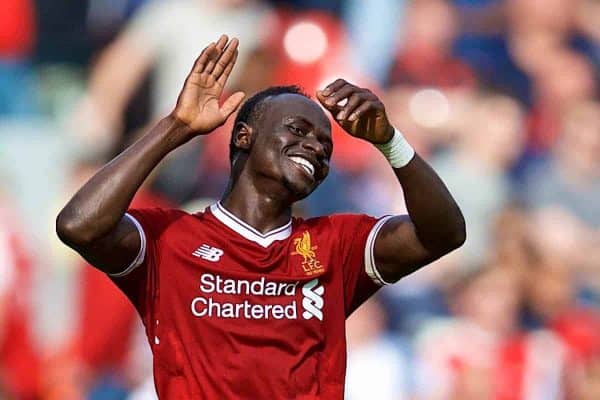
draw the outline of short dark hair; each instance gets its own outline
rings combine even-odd
[[[236,129],[239,122],[243,122],[251,125],[261,118],[265,110],[265,100],[270,97],[285,94],[297,94],[309,98],[311,97],[302,90],[302,88],[296,85],[289,85],[287,86],[273,86],[259,92],[258,92],[246,100],[241,107],[236,117],[231,135],[230,144],[230,162],[232,163],[239,149],[235,147],[234,140]]]

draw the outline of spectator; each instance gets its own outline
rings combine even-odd
[[[215,31],[223,32],[239,38],[241,42],[238,64],[244,64],[253,50],[261,41],[261,31],[256,29],[266,16],[266,9],[254,0],[171,0],[151,2],[140,8],[121,34],[101,54],[91,73],[88,93],[77,110],[73,127],[84,143],[105,143],[110,147],[111,143],[101,138],[113,137],[112,145],[116,142],[122,129],[123,112],[134,91],[149,71],[153,68],[151,108],[151,118],[156,118],[170,111],[174,105],[181,85],[204,43],[211,42]],[[190,164],[198,165],[198,149],[191,146],[178,153],[168,162],[157,182],[158,186],[175,201],[184,201],[193,193],[197,176],[194,169],[189,168]],[[181,183],[176,188],[162,182],[171,179],[173,174],[178,176],[177,181]],[[240,79],[239,70],[231,76],[232,87],[236,87]]]
[[[530,327],[542,326],[554,333],[561,341],[564,348],[562,359],[566,369],[564,374],[566,398],[579,398],[575,394],[594,382],[597,378],[593,373],[596,361],[600,355],[600,314],[597,310],[584,306],[577,298],[578,287],[577,281],[579,262],[585,256],[584,239],[585,233],[574,219],[569,222],[564,214],[560,214],[555,210],[546,210],[537,214],[530,234],[535,235],[535,241],[538,257],[528,270],[525,288],[528,314],[527,322]],[[582,371],[589,371],[591,375],[587,377],[581,375]],[[557,241],[560,236],[569,240]],[[564,229],[565,232],[557,231],[557,228]]]
[[[183,81],[191,65],[201,49],[200,43],[209,42],[215,29],[229,33],[239,38],[245,45],[240,48],[239,62],[243,64],[252,49],[258,44],[260,37],[254,29],[264,15],[264,10],[251,0],[245,1],[222,0],[215,2],[203,0],[170,0],[168,1],[152,1],[142,7],[114,42],[103,51],[91,73],[88,95],[81,107],[82,116],[88,117],[91,124],[89,135],[95,128],[97,134],[114,134],[118,132],[123,111],[132,93],[150,68],[155,67],[154,89],[152,99],[152,116],[156,117],[170,111],[177,97],[179,87],[177,83]],[[234,84],[241,77],[232,75]]]
[[[576,22],[579,29],[598,43],[600,43],[600,28],[596,22],[600,14],[600,5],[595,0],[581,0],[576,6]]]
[[[527,33],[542,30],[549,32],[557,36],[562,37],[566,36],[572,33],[574,26],[576,12],[577,8],[572,6],[571,0],[546,0],[542,1],[534,0],[509,0],[507,3],[507,12],[511,29],[515,33]]]
[[[3,0],[0,4],[0,116],[14,116],[21,117],[32,114],[36,108],[35,83],[30,64],[32,52],[36,38],[36,31],[34,17],[34,8],[31,0]]]
[[[405,40],[404,45],[400,50],[390,74],[389,82],[393,85],[403,84],[421,86],[432,86],[444,88],[453,87],[472,87],[476,80],[475,76],[468,66],[452,56],[451,51],[453,42],[458,32],[457,19],[454,9],[444,0],[418,0],[411,3],[407,11]]]
[[[376,299],[372,299],[355,312],[347,322],[349,355],[348,360],[347,375],[346,398],[350,400],[367,400],[371,399],[386,400],[398,400],[409,399],[409,371],[406,356],[402,351],[399,343],[385,333],[385,315],[383,309]]]
[[[560,132],[561,120],[566,111],[577,102],[591,98],[595,95],[596,87],[593,69],[586,57],[575,49],[584,50],[586,46],[577,46],[578,10],[582,2],[573,3],[568,0],[552,0],[544,3],[534,0],[512,0],[507,3],[507,11],[509,26],[508,37],[510,50],[514,60],[529,78],[533,87],[533,105],[528,130],[528,149],[535,154],[544,154],[555,142]]]
[[[538,207],[556,205],[565,208],[582,220],[596,228],[600,227],[600,203],[590,199],[597,199],[600,193],[600,104],[591,102],[584,102],[575,104],[566,113],[561,128],[562,136],[553,149],[552,156],[543,162],[530,168],[526,174],[522,193],[527,204],[532,207]]]
[[[481,262],[489,252],[491,229],[491,216],[502,210],[512,196],[512,188],[508,173],[523,149],[522,128],[523,113],[518,103],[507,97],[491,94],[478,94],[472,101],[472,106],[464,116],[464,129],[458,135],[455,145],[445,152],[433,158],[432,163],[450,188],[458,193],[458,202],[465,208],[465,217],[468,227],[468,238],[460,253],[467,265]]]
[[[493,217],[491,239],[494,244],[490,249],[490,252],[486,258],[494,262],[504,265],[511,265],[521,274],[525,273],[531,263],[534,256],[531,240],[529,236],[529,220],[530,216],[524,208],[514,203],[508,205]]]
[[[520,295],[517,282],[518,276],[507,266],[493,265],[474,270],[458,281],[451,292],[451,302],[454,318],[433,319],[424,324],[416,339],[415,350],[418,368],[417,393],[419,398],[435,399],[498,399],[502,385],[501,358],[504,343],[516,333]]]
[[[30,258],[26,252],[14,215],[9,209],[6,198],[0,196],[0,397],[28,400],[37,398],[40,393],[40,358],[32,328],[31,288],[33,271]]]
[[[547,49],[543,47],[538,50],[545,52],[543,65],[533,66],[532,78],[534,83],[535,101],[528,122],[528,149],[534,153],[543,154],[549,150],[555,144],[559,137],[563,123],[563,119],[570,109],[580,102],[592,99],[596,91],[596,85],[592,68],[588,61],[582,56],[572,51]],[[531,54],[537,54],[533,50]]]
[[[349,34],[353,44],[351,58],[359,71],[382,86],[387,83],[389,73],[395,54],[390,49],[401,49],[405,41],[406,9],[409,2],[405,0],[373,0],[366,2],[359,0],[349,0],[344,3],[344,18],[347,23]]]

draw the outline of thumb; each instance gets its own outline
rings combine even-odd
[[[229,97],[223,104],[219,110],[223,118],[226,119],[234,112],[238,109],[245,97],[245,92],[236,92]]]

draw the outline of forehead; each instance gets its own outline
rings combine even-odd
[[[296,94],[281,94],[283,95],[274,96],[265,100],[267,103],[267,110],[264,117],[266,122],[276,124],[280,124],[288,117],[301,117],[312,124],[315,127],[329,132],[331,128],[330,122],[323,110],[316,102],[304,96]]]

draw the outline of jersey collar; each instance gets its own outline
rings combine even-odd
[[[223,207],[221,203],[217,202],[210,207],[210,210],[214,217],[246,239],[254,242],[265,248],[267,247],[275,241],[287,239],[292,234],[292,221],[290,220],[287,224],[263,234],[234,215]]]

